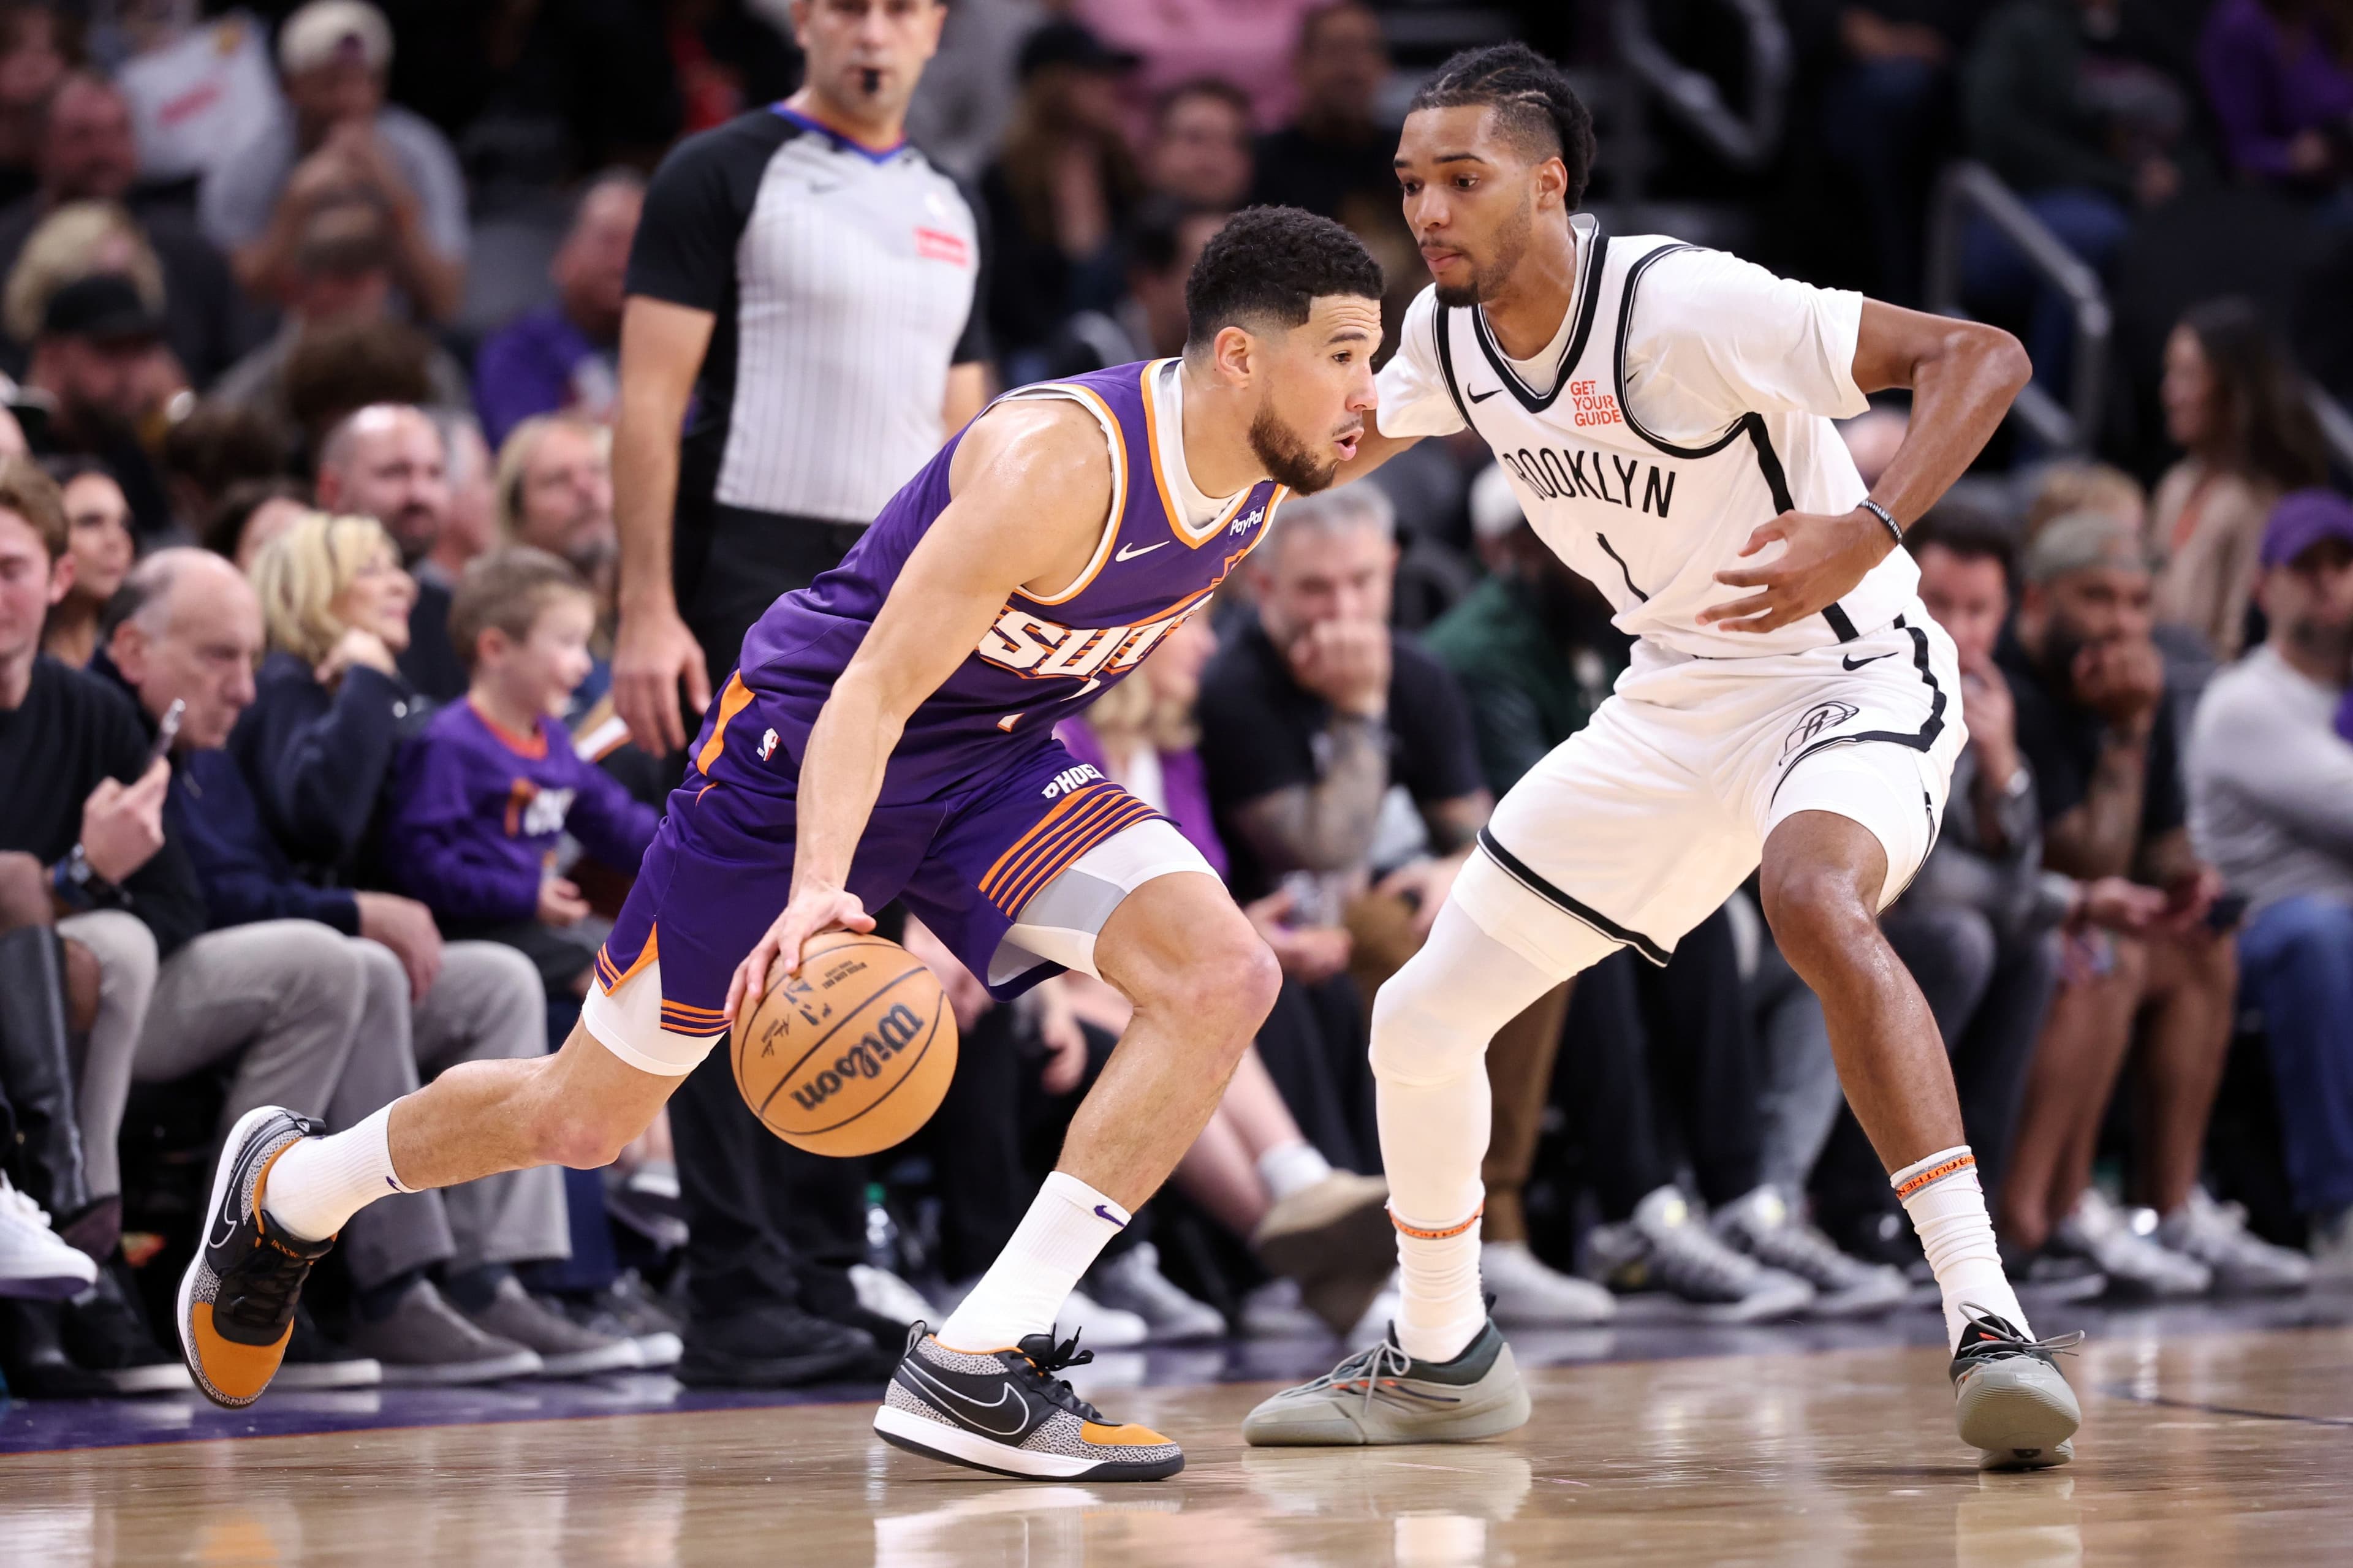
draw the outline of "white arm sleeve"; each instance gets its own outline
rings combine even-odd
[[[1438,317],[1433,288],[1425,288],[1409,305],[1401,326],[1398,350],[1377,374],[1377,427],[1384,436],[1423,437],[1449,435],[1465,428],[1465,422],[1440,371],[1434,334]]]
[[[1668,440],[1713,433],[1743,413],[1804,413],[1841,418],[1860,415],[1869,407],[1852,375],[1863,296],[1779,278],[1753,264],[1719,251],[1694,249],[1668,254],[1647,269],[1637,289],[1625,362],[1629,395],[1642,423]]]

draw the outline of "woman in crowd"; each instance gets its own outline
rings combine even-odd
[[[53,459],[47,466],[60,483],[70,531],[69,549],[74,574],[66,596],[51,607],[43,631],[43,652],[78,668],[87,667],[96,649],[100,615],[135,560],[129,505],[119,484],[102,466],[84,459]]]
[[[2166,345],[2161,395],[2168,437],[2187,451],[2158,486],[2154,507],[2154,542],[2166,560],[2155,590],[2158,618],[2195,630],[2224,663],[2244,647],[2260,541],[2269,513],[2282,493],[2326,482],[2326,461],[2317,425],[2304,395],[2301,374],[2277,335],[2247,300],[2221,299],[2191,308],[2174,329]]]

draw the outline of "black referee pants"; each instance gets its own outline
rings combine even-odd
[[[687,1077],[670,1104],[681,1195],[690,1234],[686,1250],[691,1318],[716,1320],[783,1299],[837,1320],[848,1318],[854,1304],[846,1269],[863,1257],[866,1161],[821,1157],[796,1149],[767,1131],[742,1101],[725,1049],[720,1048]],[[863,526],[717,507],[707,534],[681,534],[677,554],[680,612],[700,645],[715,690],[736,665],[744,636],[775,600],[836,566],[863,531]],[[880,917],[889,936],[902,930],[886,910]]]

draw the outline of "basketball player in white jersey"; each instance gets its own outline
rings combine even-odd
[[[2008,333],[1778,279],[1738,258],[1656,237],[1611,235],[1577,208],[1594,154],[1589,115],[1556,68],[1523,45],[1459,54],[1415,98],[1396,159],[1406,214],[1435,279],[1408,310],[1398,352],[1379,375],[1377,424],[1349,467],[1365,472],[1414,439],[1472,428],[1492,446],[1536,533],[1611,600],[1619,626],[1641,639],[1612,699],[1504,796],[1421,951],[1377,994],[1371,1038],[1381,1139],[1401,1258],[1402,1307],[1390,1340],[1258,1406],[1243,1428],[1254,1445],[1468,1441],[1525,1422],[1528,1396],[1481,1297],[1477,1251],[1490,1104],[1482,1055],[1495,1029],[1552,987],[1625,945],[1655,963],[1760,867],[1765,910],[1786,957],[1821,997],[1844,1089],[1917,1229],[1943,1294],[1961,1436],[1990,1468],[2065,1464],[2081,1412],[2053,1355],[2072,1341],[2034,1341],[2003,1273],[1936,1024],[1876,924],[1929,851],[1965,734],[1953,644],[1923,611],[1901,535],[1968,466],[2030,374],[2026,355]],[[1898,385],[1914,395],[1907,437],[1873,491],[1862,484],[1831,421],[1863,412],[1866,393]]]

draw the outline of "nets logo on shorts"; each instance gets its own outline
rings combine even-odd
[[[1861,709],[1851,703],[1834,700],[1819,703],[1806,711],[1786,739],[1781,755],[1784,761],[1825,732],[1847,722],[1858,716]]]

